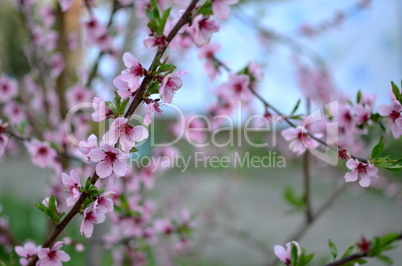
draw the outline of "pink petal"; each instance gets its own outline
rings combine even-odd
[[[95,148],[97,149],[92,149],[88,154],[88,156],[91,160],[95,162],[99,162],[102,161],[105,157],[105,153],[99,148]]]
[[[285,248],[284,247],[279,245],[275,245],[274,248],[274,252],[278,259],[283,262],[287,262],[286,261],[289,257],[289,255]]]
[[[352,170],[356,168],[357,168],[357,167],[359,163],[357,160],[353,159],[349,159],[346,164],[347,168]]]
[[[57,251],[56,254],[59,259],[60,260],[64,262],[70,261],[71,259],[70,257],[66,252],[62,251]]]
[[[81,234],[84,234],[86,238],[90,238],[91,237],[93,232],[94,226],[93,224],[84,220],[81,225],[80,230]]]
[[[110,176],[113,170],[112,165],[107,165],[107,163],[105,162],[99,162],[96,166],[96,172],[100,178],[104,178]]]
[[[125,52],[123,55],[123,60],[126,67],[129,68],[133,67],[139,64],[138,61],[135,56],[128,52]]]
[[[363,187],[369,187],[371,183],[371,179],[367,176],[362,176],[359,182],[360,186]]]
[[[114,173],[118,176],[124,176],[126,173],[126,165],[125,163],[120,161],[121,160],[118,160],[114,161],[113,165],[113,169]]]
[[[294,128],[289,128],[287,129],[282,131],[281,134],[287,142],[288,141],[292,140],[296,138],[297,138],[298,134],[298,130]]]
[[[141,126],[136,126],[132,129],[134,130],[134,135],[133,140],[136,142],[140,142],[148,138],[149,137],[149,133],[147,129],[145,127]]]
[[[358,174],[357,170],[354,170],[351,172],[346,173],[344,177],[346,182],[355,182],[358,178]]]

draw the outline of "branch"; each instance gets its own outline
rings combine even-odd
[[[312,208],[311,205],[311,188],[310,166],[309,162],[310,154],[306,151],[303,155],[303,175],[304,193],[303,198],[304,202],[305,214],[306,223],[308,224],[313,222]],[[311,100],[307,99],[307,113],[310,113],[310,101]]]
[[[63,230],[68,224],[76,214],[80,212],[81,206],[88,196],[87,194],[83,193],[64,219],[56,226],[53,232],[42,246],[43,248],[50,247]],[[166,39],[168,43],[173,39],[178,32],[182,26],[189,22],[190,17],[191,19],[192,12],[195,7],[198,0],[193,0],[188,7],[174,27]],[[125,117],[129,117],[133,114],[135,110],[142,101],[143,94],[145,91],[147,86],[153,77],[147,75],[143,80],[130,106],[125,115]],[[167,47],[159,48],[149,69],[151,73],[156,70],[157,64],[167,48]],[[38,260],[38,256],[35,256],[30,262],[27,266],[34,266]],[[91,178],[91,183],[95,184],[99,177],[95,172]]]

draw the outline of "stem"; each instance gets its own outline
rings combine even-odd
[[[87,194],[83,193],[64,219],[56,226],[53,232],[42,246],[43,248],[50,247],[63,230],[69,223],[76,214],[80,212],[81,206],[88,196]],[[197,0],[193,0],[188,7],[170,33],[166,39],[168,43],[173,39],[178,32],[182,26],[189,22],[193,10],[196,6]],[[130,117],[141,102],[144,93],[147,86],[153,77],[147,75],[143,80],[130,106],[125,115],[125,117]],[[168,47],[162,47],[164,48],[159,48],[149,69],[152,72],[156,70],[157,64],[165,51]],[[91,179],[91,183],[94,185],[99,178],[95,171]],[[38,260],[38,256],[37,255],[29,262],[28,266],[34,266]]]
[[[310,167],[309,162],[310,154],[306,151],[303,155],[303,175],[304,191],[304,195],[303,197],[304,201],[305,215],[306,223],[308,224],[312,223],[313,219],[311,203],[311,184]],[[310,113],[310,101],[311,100],[307,99],[307,113]]]
[[[0,226],[0,236],[6,237],[5,238],[9,241],[12,246],[20,245],[21,243],[11,232],[9,229],[4,227]]]

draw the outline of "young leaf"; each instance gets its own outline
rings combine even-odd
[[[348,248],[342,256],[341,258],[344,258],[351,255],[352,254],[355,247],[355,246],[353,243],[352,245],[348,247]]]
[[[386,256],[382,255],[378,255],[375,257],[381,261],[386,264],[391,265],[393,264],[393,260],[390,258]]]
[[[336,246],[331,240],[330,238],[328,241],[328,244],[331,250],[332,258],[334,260],[335,260],[338,254],[338,251]]]
[[[160,25],[162,32],[163,32],[166,22],[170,14],[171,8],[169,8],[164,11],[160,20]]]
[[[293,191],[292,187],[288,186],[287,186],[284,191],[284,192],[283,196],[285,200],[297,210],[302,210],[303,208],[303,202],[301,198],[296,196],[294,191]]]
[[[298,265],[298,250],[297,246],[293,243],[291,243],[291,261],[292,265]]]
[[[360,103],[362,95],[361,91],[359,90],[357,94],[356,103]]]
[[[290,115],[291,116],[295,114],[295,113],[298,109],[301,102],[301,98],[300,100],[299,98],[295,106]]]
[[[399,101],[401,101],[402,100],[401,97],[402,99],[401,95],[400,90],[397,85],[393,82],[391,82],[392,87],[392,91],[395,96],[395,98]]]
[[[372,151],[371,158],[371,159],[375,159],[379,157],[384,149],[384,145],[383,141],[384,137],[382,136],[381,136],[378,143],[376,145],[373,149]]]

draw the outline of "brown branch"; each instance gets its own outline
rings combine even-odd
[[[303,198],[304,202],[305,214],[306,223],[312,223],[313,219],[311,201],[311,186],[310,165],[310,154],[306,151],[303,155],[303,175],[304,193]],[[307,111],[309,114],[310,110],[310,101],[311,100],[307,99]]]
[[[88,196],[87,194],[83,193],[64,219],[56,226],[53,232],[42,246],[43,247],[50,247],[63,230],[77,213],[79,213],[82,205]],[[200,0],[193,0],[188,7],[174,27],[166,39],[168,43],[172,40],[179,31],[182,26],[189,22],[193,9],[196,7],[196,3]],[[130,105],[130,106],[125,115],[125,117],[130,117],[141,102],[142,98],[147,86],[152,79],[148,74],[143,80],[137,93]],[[159,48],[149,69],[151,73],[155,71],[158,63],[163,54],[167,48],[167,47]],[[38,256],[35,256],[30,262],[27,266],[34,266],[38,260]],[[91,178],[91,183],[95,184],[99,177],[95,172]]]

